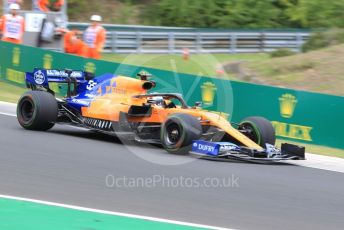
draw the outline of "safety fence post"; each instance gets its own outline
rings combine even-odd
[[[112,52],[115,53],[117,52],[117,33],[118,32],[114,31],[110,34],[112,35],[112,40],[111,38],[112,42],[112,46],[111,49],[112,47]]]
[[[299,51],[297,52],[302,52],[303,38],[301,33],[297,33],[296,36],[296,49]]]
[[[199,32],[197,32],[196,37],[196,53],[201,53],[202,49],[203,49],[202,38],[202,34]]]
[[[137,36],[137,41],[136,39],[137,43],[136,45],[137,51],[137,53],[141,53],[142,51],[142,36],[141,32],[138,31],[136,34]]]
[[[230,36],[230,53],[237,53],[237,37],[236,33],[231,33]]]
[[[169,32],[168,37],[168,44],[169,54],[174,54],[175,52],[175,37],[173,32]]]

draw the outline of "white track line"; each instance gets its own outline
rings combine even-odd
[[[16,103],[7,102],[1,101],[0,100],[0,104],[5,105],[12,106],[16,106]]]
[[[0,114],[8,116],[16,116],[16,104],[13,103],[3,102],[0,101]]]
[[[17,115],[8,113],[0,112],[0,116],[1,115],[9,116],[16,117],[16,116]]]
[[[344,173],[344,159],[336,157],[324,156],[323,155],[311,154],[306,153],[306,160],[304,161],[297,161],[291,162],[290,160],[290,163],[300,166],[308,167],[311,168],[327,170],[337,172]]]
[[[227,228],[205,225],[192,223],[172,220],[152,217],[132,214],[117,212],[103,210],[83,207],[78,206],[59,203],[39,200],[27,198],[13,196],[5,195],[0,195],[0,198],[7,199],[16,200],[35,203],[45,205],[59,207],[76,210],[104,214],[125,217],[139,219],[150,221],[159,222],[170,224],[200,228],[218,230],[234,230],[232,229]]]

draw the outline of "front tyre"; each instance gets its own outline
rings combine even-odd
[[[186,114],[174,114],[167,119],[163,124],[161,128],[161,133],[160,137],[162,145],[163,145],[164,149],[170,153],[177,154],[186,154],[190,151],[193,140],[198,140],[202,133],[202,127],[199,121],[193,116]]]
[[[20,125],[24,128],[30,130],[34,130],[45,131],[51,129],[54,125],[57,119],[58,111],[58,105],[56,100],[53,95],[47,92],[41,91],[30,91],[25,93],[24,93],[18,102],[17,109],[17,118]]]
[[[270,121],[262,117],[248,117],[241,122],[238,129],[245,135],[260,146],[265,148],[267,143],[268,144],[275,145],[276,138],[275,135],[275,131]]]

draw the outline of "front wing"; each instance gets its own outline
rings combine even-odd
[[[190,152],[191,155],[204,159],[220,161],[240,161],[258,163],[280,163],[286,160],[305,160],[305,148],[301,146],[294,145],[286,143],[282,144],[281,149],[278,149],[272,145],[266,144],[266,149],[262,150],[257,150],[239,146],[229,142],[212,142],[200,140],[195,140],[192,145],[192,149]]]

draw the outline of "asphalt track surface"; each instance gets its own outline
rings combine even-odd
[[[15,117],[0,115],[0,194],[24,197],[87,207],[169,219],[239,229],[344,229],[344,173],[334,172],[291,165],[263,165],[196,160],[183,164],[171,166],[152,163],[139,157],[118,141],[111,137],[65,126],[55,126],[50,132],[36,132],[23,130],[18,124]],[[168,187],[161,184],[154,187],[106,187],[106,175],[131,178],[152,178],[155,174],[171,178],[183,177],[194,178],[204,178],[208,177],[221,178],[234,175],[238,186],[226,188]],[[162,150],[140,146],[131,148],[157,158],[167,153]],[[188,157],[167,155],[172,160]]]

